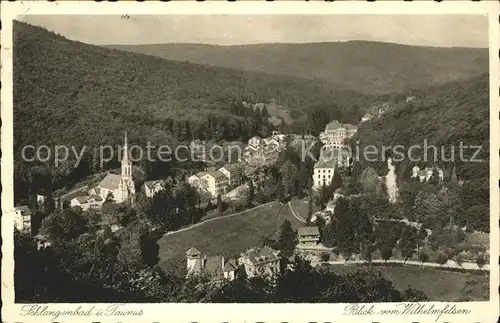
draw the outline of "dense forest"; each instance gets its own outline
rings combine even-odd
[[[135,138],[166,143],[174,132],[174,137],[187,137],[186,132],[214,134],[206,128],[212,125],[206,122],[211,119],[227,132],[227,139],[235,139],[246,136],[243,130],[250,126],[246,116],[232,112],[231,104],[236,101],[263,102],[277,97],[283,105],[289,104],[305,109],[316,102],[324,102],[347,109],[355,105],[363,106],[372,101],[371,97],[337,89],[322,81],[316,81],[284,76],[268,75],[166,60],[149,56],[107,49],[69,40],[41,28],[14,22],[14,92],[15,152],[19,152],[21,146],[31,144],[62,145],[117,144],[121,142],[123,130],[128,129],[131,140]]]
[[[321,79],[346,88],[367,93],[390,93],[412,88],[426,87],[430,84],[440,84],[485,73],[488,69],[488,50],[484,48],[446,48],[411,46],[397,44],[365,41],[349,41],[347,42],[333,42],[288,44],[284,43],[274,44],[259,44],[232,46],[220,46],[200,44],[155,44],[133,45],[116,45],[108,47],[175,60],[253,71],[307,78],[313,80]]]

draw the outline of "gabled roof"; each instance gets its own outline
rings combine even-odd
[[[237,265],[235,260],[233,259],[231,259],[227,261],[223,269],[224,272],[228,272],[237,270]]]
[[[314,168],[329,168],[334,169],[335,167],[335,162],[332,161],[328,162],[322,161],[318,161],[320,162],[315,163]]]
[[[315,227],[302,227],[298,228],[298,234],[299,236],[310,235],[319,235],[319,231],[318,227],[314,226]]]
[[[226,177],[222,172],[218,171],[212,171],[214,172],[210,172],[206,175],[208,175],[216,179],[225,179]]]
[[[154,181],[148,181],[144,182],[144,184],[147,188],[152,189],[157,185],[159,184],[159,185],[163,186],[165,185],[165,181],[163,180],[156,180]]]
[[[346,124],[341,125],[348,130],[357,130],[358,128],[357,126],[350,124],[346,123]]]
[[[340,128],[341,126],[340,122],[339,122],[336,120],[335,120],[331,122],[326,125],[326,130],[334,130]]]
[[[223,168],[231,172],[238,169],[243,167],[243,164],[238,162],[236,163],[227,164],[220,168]]]
[[[121,179],[121,175],[112,174],[108,174],[99,184],[98,187],[110,190],[114,190],[118,189],[120,183],[122,178]]]
[[[197,173],[193,176],[198,176],[196,177],[200,178],[204,176],[207,175],[207,172],[204,172],[202,171]]]
[[[25,205],[23,206],[15,207],[15,210],[20,211],[22,215],[32,215],[31,209],[27,206]]]
[[[186,253],[186,255],[191,256],[193,256],[200,255],[200,251],[199,251],[195,248],[193,247],[189,249]]]
[[[78,196],[73,199],[76,199],[79,203],[83,204],[87,203],[89,197],[87,196]]]
[[[263,246],[265,247],[259,248],[249,249],[249,250],[245,252],[246,257],[253,263],[256,264],[266,262],[279,260],[278,252],[271,248],[267,246]]]

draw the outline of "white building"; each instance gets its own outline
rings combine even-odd
[[[252,248],[241,254],[239,260],[238,258],[238,263],[243,266],[247,276],[249,278],[256,276],[265,276],[270,277],[280,274],[280,263],[281,257],[279,256],[279,252],[269,247],[265,246],[261,248]]]
[[[127,138],[127,134],[125,132],[125,137],[123,155],[121,162],[121,174],[109,174],[99,183],[97,187],[91,190],[90,195],[99,195],[104,200],[111,198],[116,203],[122,203],[126,201],[133,200],[135,196],[135,185],[132,176],[132,165],[129,159]]]
[[[323,185],[328,186],[329,186],[333,178],[333,177],[335,170],[335,163],[329,162],[320,162],[322,161],[318,162],[314,165],[313,180],[313,187],[314,189],[318,189],[322,187]]]
[[[213,280],[217,280],[226,279],[230,281],[234,279],[236,274],[237,267],[237,263],[235,259],[230,259],[226,261],[223,256],[201,256],[201,252],[194,247],[189,249],[186,253],[187,261],[187,271],[188,275],[194,275],[202,273],[206,273],[210,275]]]
[[[106,201],[98,195],[90,195],[88,196],[78,196],[71,199],[70,204],[71,207],[75,207],[77,206],[81,208],[85,211],[91,209],[100,209],[104,203]]]
[[[248,145],[253,147],[256,148],[260,148],[261,142],[262,141],[260,137],[256,136],[253,137],[248,140]]]
[[[350,138],[356,134],[358,129],[356,126],[349,124],[342,124],[335,120],[327,124],[324,132],[320,132],[320,139],[326,147],[331,148],[344,148],[344,141],[349,138]]]
[[[305,247],[316,247],[318,244],[320,239],[320,235],[319,228],[315,226],[313,227],[302,227],[298,228],[297,232],[299,243]]]
[[[227,191],[228,187],[228,180],[222,172],[218,171],[212,171],[214,172],[209,172],[200,179],[203,183],[204,189],[212,195],[212,197],[216,197],[220,195],[224,195]]]
[[[165,181],[163,180],[157,180],[155,181],[146,181],[143,185],[143,189],[145,194],[148,198],[152,198],[157,193],[165,189]]]
[[[32,213],[29,207],[27,206],[20,206],[14,208],[14,220],[15,228],[21,232],[31,234]]]
[[[231,187],[235,187],[241,184],[242,179],[243,177],[244,165],[240,162],[237,163],[227,164],[220,168],[218,171],[224,174],[226,177],[228,181],[228,186]]]

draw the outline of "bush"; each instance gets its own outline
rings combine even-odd
[[[330,260],[330,254],[326,252],[322,252],[324,253],[321,253],[320,257],[321,261],[326,262]]]
[[[482,256],[478,256],[476,260],[476,264],[477,264],[479,268],[483,268],[483,267],[485,264],[485,260],[484,256],[480,255]]]
[[[436,262],[441,265],[445,264],[448,260],[448,256],[447,254],[443,252],[439,252],[436,257]]]
[[[419,255],[419,260],[423,263],[428,261],[429,259],[429,255],[427,253],[423,252],[422,251]]]

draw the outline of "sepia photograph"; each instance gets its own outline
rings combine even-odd
[[[11,160],[9,186],[1,208],[10,218],[1,235],[13,234],[13,296],[22,316],[63,316],[36,304],[59,303],[312,303],[342,304],[343,315],[357,315],[362,303],[407,303],[399,314],[460,315],[468,311],[452,304],[444,309],[424,305],[428,302],[469,303],[493,301],[490,270],[496,269],[498,239],[498,204],[493,210],[489,184],[498,182],[498,165],[490,167],[496,154],[490,115],[499,115],[490,100],[491,71],[490,48],[489,12],[473,14],[378,14],[276,13],[204,14],[124,13],[89,14],[77,10],[61,13],[54,9],[52,14],[21,13],[12,18],[11,95],[2,94],[2,121],[7,112],[12,120],[12,132],[2,132],[2,154]],[[136,315],[117,305],[106,308],[108,315]]]

